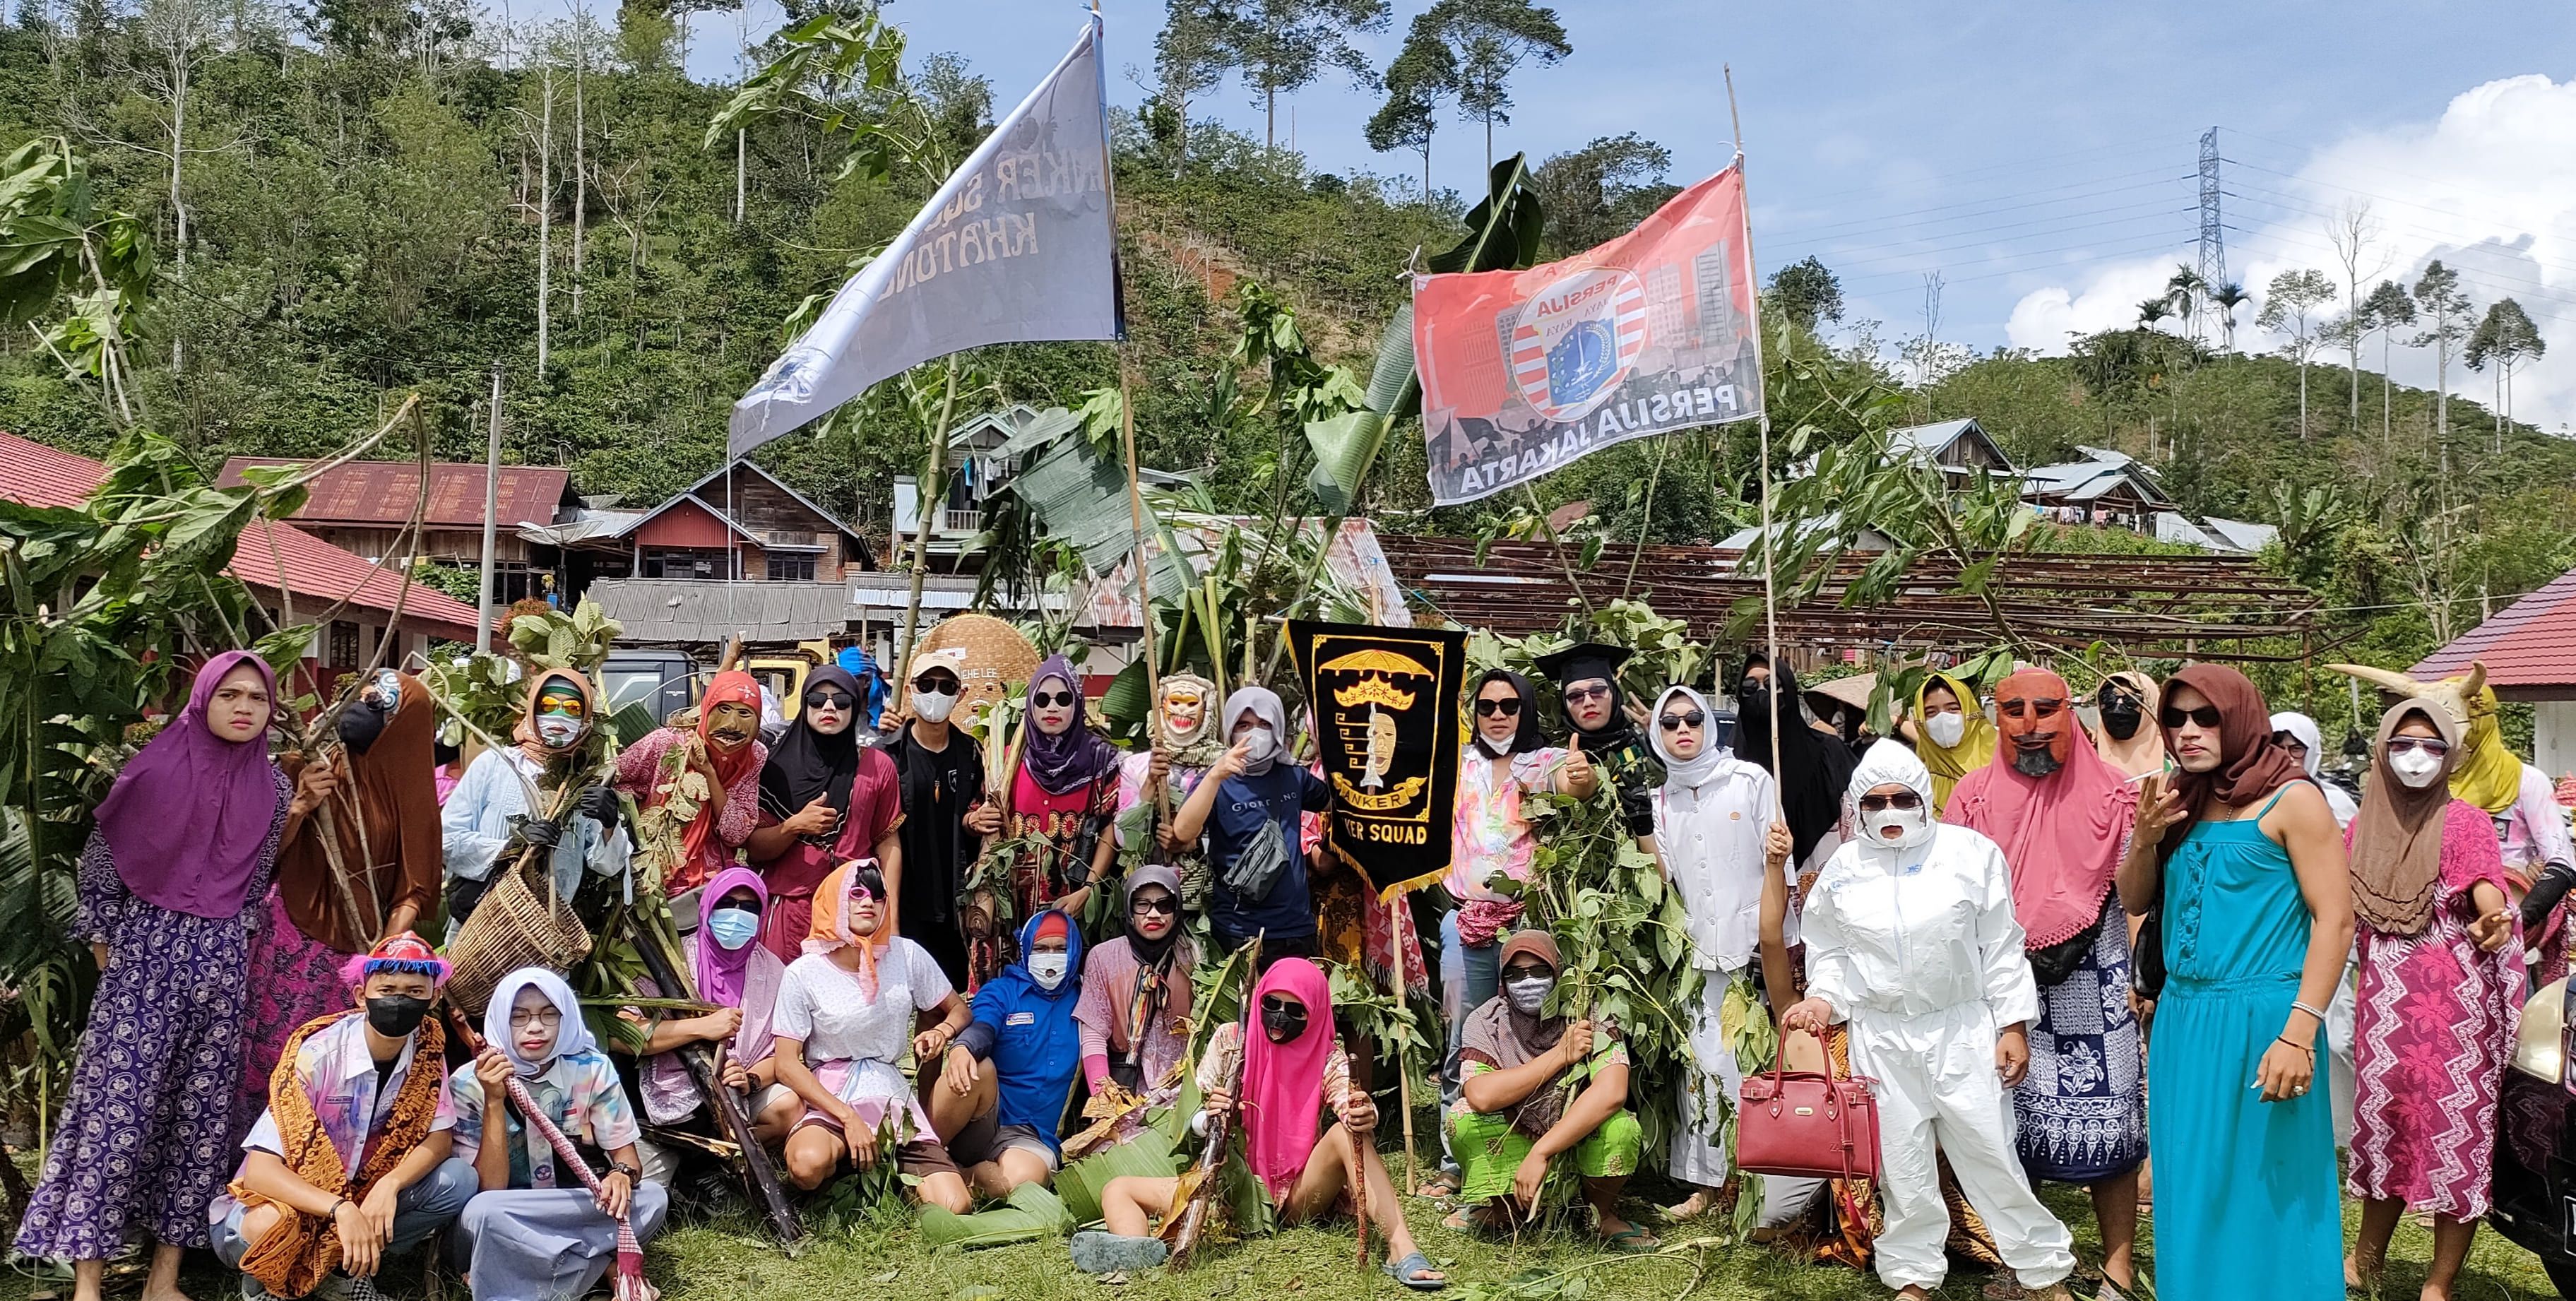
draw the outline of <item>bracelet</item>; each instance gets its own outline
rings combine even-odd
[[[2296,1050],[2301,1051],[2313,1058],[2315,1051],[2313,1045],[2303,1046],[2289,1040],[2284,1036],[2276,1036],[2276,1042],[2292,1047]]]
[[[2295,1011],[2303,1011],[2314,1017],[2322,1025],[2327,1019],[2327,1012],[2295,999],[2292,1006]]]
[[[326,1221],[335,1219],[337,1210],[342,1206],[349,1204],[349,1199],[342,1195],[335,1202],[332,1208],[327,1211],[323,1217]]]

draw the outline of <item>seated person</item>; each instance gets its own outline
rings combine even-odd
[[[658,1233],[668,1207],[664,1186],[641,1181],[636,1122],[611,1060],[597,1048],[570,988],[552,971],[529,966],[501,979],[484,1011],[484,1050],[452,1075],[457,1154],[475,1165],[480,1189],[466,1205],[450,1241],[451,1256],[477,1298],[583,1297],[615,1261],[623,1218],[641,1243]],[[528,1123],[506,1088],[514,1075],[540,1114],[577,1147],[598,1175],[599,1192],[585,1188],[579,1174],[561,1169],[562,1157],[543,1132]]]
[[[1321,1219],[1343,1205],[1349,1192],[1346,1175],[1356,1151],[1366,1185],[1371,1224],[1388,1235],[1385,1273],[1413,1290],[1432,1291],[1445,1287],[1445,1278],[1419,1250],[1406,1225],[1389,1175],[1372,1139],[1379,1116],[1371,1096],[1350,1084],[1348,1059],[1334,1032],[1328,982],[1322,970],[1308,959],[1291,957],[1270,966],[1254,989],[1260,1029],[1247,1046],[1238,1022],[1217,1026],[1197,1078],[1207,1109],[1191,1123],[1202,1134],[1210,1117],[1244,1106],[1235,1119],[1238,1147],[1271,1199],[1282,1225]],[[1102,1201],[1106,1233],[1139,1245],[1151,1232],[1150,1219],[1169,1211],[1178,1179],[1122,1175],[1104,1186]],[[1237,1079],[1231,1064],[1240,1059],[1240,1094],[1227,1087]],[[1077,1237],[1078,1259],[1086,1244]]]
[[[722,1078],[741,1097],[742,1109],[762,1143],[778,1147],[804,1107],[791,1090],[777,1081],[770,1020],[787,965],[757,940],[768,903],[767,887],[758,873],[739,866],[720,870],[701,890],[683,897],[697,901],[696,927],[680,937],[698,999],[719,1009],[696,1017],[667,1017],[650,1023],[639,1044],[645,1059],[637,1084],[646,1122],[726,1138],[721,1123],[706,1113],[704,1099],[676,1050],[691,1043],[723,1047]],[[672,1187],[681,1147],[646,1136],[639,1139],[645,1181]],[[637,990],[647,997],[665,996],[646,979]],[[628,1044],[612,1039],[612,1049],[632,1051]]]
[[[1637,1165],[1643,1135],[1635,1115],[1625,1109],[1630,1065],[1614,1026],[1603,1025],[1597,1045],[1594,1022],[1541,1015],[1562,965],[1554,939],[1542,930],[1523,930],[1506,939],[1499,958],[1501,993],[1471,1014],[1462,1034],[1462,1090],[1447,1119],[1451,1148],[1462,1165],[1462,1199],[1470,1205],[1447,1221],[1451,1228],[1472,1229],[1533,1210],[1551,1161],[1570,1151],[1604,1243],[1617,1251],[1648,1251],[1657,1245],[1644,1229],[1616,1215],[1618,1196]],[[1588,1084],[1576,1072],[1589,1063]]]
[[[803,1100],[804,1112],[794,1123],[784,1151],[788,1176],[800,1188],[813,1191],[841,1170],[845,1157],[861,1168],[872,1167],[889,1147],[900,1172],[920,1181],[910,1187],[916,1199],[963,1214],[972,1208],[968,1186],[898,1067],[908,1042],[916,1062],[938,1061],[968,1020],[967,1008],[931,955],[918,944],[891,932],[886,887],[871,860],[853,860],[824,878],[817,890],[805,954],[788,966],[772,1016],[777,1076]],[[917,1015],[937,1010],[940,1023],[912,1035]]]
[[[457,1216],[476,1189],[473,1167],[450,1155],[456,1114],[444,1085],[442,1028],[424,1017],[450,968],[423,940],[408,930],[387,938],[347,966],[356,1007],[325,1023],[307,1025],[290,1036],[269,1089],[270,1101],[243,1144],[246,1154],[235,1180],[211,1205],[212,1244],[221,1262],[245,1272],[245,1296],[303,1297],[335,1278],[339,1283],[376,1276],[385,1256],[408,1251]]]
[[[1188,1040],[1195,947],[1181,931],[1182,883],[1174,868],[1158,864],[1138,868],[1127,875],[1124,933],[1101,944],[1086,960],[1074,1016],[1080,1027],[1081,1065],[1094,1101],[1084,1113],[1099,1122],[1065,1146],[1072,1160],[1134,1137],[1144,1127],[1148,1110],[1173,1106],[1180,1091]]]
[[[1078,928],[1061,912],[1049,908],[1024,922],[1017,951],[1025,956],[978,989],[972,1004],[973,1019],[949,1049],[935,1085],[929,1071],[921,1072],[933,1125],[977,1192],[1001,1198],[1021,1184],[1049,1182],[1060,1161],[1056,1139],[1078,1066],[1080,1030],[1073,1017],[1083,953]]]

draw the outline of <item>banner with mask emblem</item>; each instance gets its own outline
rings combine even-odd
[[[1329,844],[1387,898],[1443,877],[1452,861],[1452,825],[1463,724],[1458,704],[1467,674],[1464,631],[1337,624],[1292,620],[1287,627],[1303,690],[1314,714],[1319,758],[1332,799],[1327,821]]]

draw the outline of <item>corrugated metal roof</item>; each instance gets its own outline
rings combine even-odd
[[[403,586],[410,594],[401,597],[403,627],[449,640],[473,641],[476,628],[474,607],[428,587],[408,583],[353,554],[283,522],[254,520],[244,531],[228,571],[247,585],[271,591],[281,589],[310,604],[296,612],[308,618],[344,598],[381,616],[390,615]],[[80,505],[104,478],[104,468],[97,462],[0,431],[0,496],[36,506],[73,507]]]
[[[326,472],[310,485],[309,499],[293,518],[316,523],[399,526],[408,521],[419,493],[418,468],[413,462],[355,461]],[[569,471],[557,467],[503,466],[499,472],[498,519],[503,526],[554,523],[561,507],[578,501],[569,493]],[[482,464],[433,463],[426,526],[433,528],[479,528],[483,521],[487,471]],[[239,486],[245,467],[299,464],[292,458],[233,457],[227,461],[218,477],[219,486]]]
[[[794,641],[818,639],[843,633],[855,610],[848,589],[840,583],[748,581],[732,582],[680,579],[627,578],[594,580],[585,593],[624,628],[622,642],[658,644],[716,644],[741,631],[760,641]]]
[[[1889,449],[1895,453],[1918,453],[1933,460],[1941,468],[1961,467],[1960,461],[1942,459],[1941,453],[1948,451],[1960,438],[1973,433],[2009,471],[2015,469],[2011,461],[1986,433],[1975,419],[1970,417],[1894,429],[1889,433]]]
[[[2472,659],[2484,663],[2488,683],[2509,694],[2512,689],[2560,689],[2576,687],[2576,571],[2571,571],[2518,600],[2407,670],[2409,675],[2425,681],[2465,672]]]

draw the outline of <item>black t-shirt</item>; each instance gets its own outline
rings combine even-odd
[[[899,902],[901,914],[908,921],[947,924],[955,920],[960,884],[981,850],[981,837],[964,829],[961,819],[984,795],[982,756],[971,736],[953,728],[945,749],[934,751],[919,746],[910,725],[886,748],[898,771],[903,820],[898,831],[904,861]]]
[[[1228,777],[1220,787],[1204,832],[1209,860],[1219,880],[1209,905],[1209,916],[1220,937],[1231,940],[1261,932],[1283,940],[1317,933],[1301,837],[1300,814],[1327,810],[1330,799],[1329,787],[1305,768],[1281,760],[1265,775]],[[1237,897],[1221,880],[1256,836],[1279,839],[1288,863],[1265,899],[1256,901]]]

